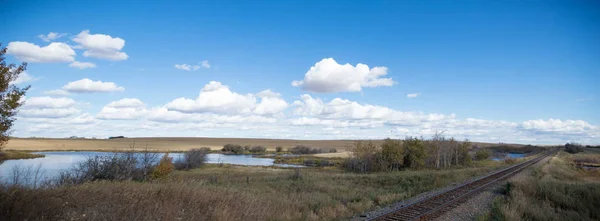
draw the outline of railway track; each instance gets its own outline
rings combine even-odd
[[[429,220],[438,217],[448,211],[467,200],[472,196],[478,193],[496,182],[503,180],[515,174],[547,157],[556,153],[558,149],[554,150],[551,150],[535,158],[492,173],[481,178],[433,196],[413,203],[391,212],[369,220],[376,221],[398,221],[421,220]]]

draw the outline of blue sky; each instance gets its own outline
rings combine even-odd
[[[597,143],[600,139],[599,90],[600,76],[600,3],[592,1],[347,1],[342,4],[336,1],[192,1],[173,3],[169,1],[86,1],[60,2],[8,0],[2,3],[0,43],[9,48],[8,60],[14,62],[28,61],[28,77],[17,84],[32,86],[14,131],[15,136],[61,137],[74,135],[96,137],[117,135],[134,136],[195,136],[324,139],[403,137],[407,135],[430,136],[436,129],[452,136],[480,141],[534,143],[559,143],[570,141]],[[189,65],[189,72],[175,67],[184,64]],[[60,44],[63,50],[49,50]]]

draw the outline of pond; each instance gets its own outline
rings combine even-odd
[[[528,154],[520,153],[508,153],[503,157],[496,157],[492,158],[492,160],[499,161],[504,159],[505,157],[517,159],[526,157],[527,155]]]
[[[62,152],[56,151],[50,152],[35,152],[37,153],[45,155],[45,157],[32,159],[10,160],[5,161],[3,164],[0,164],[0,181],[8,177],[15,166],[22,168],[33,167],[40,165],[43,170],[45,177],[52,177],[56,175],[61,171],[71,168],[76,163],[86,159],[87,157],[100,156],[109,156],[114,153],[108,152],[73,151],[64,151]],[[226,164],[254,166],[267,166],[290,167],[303,167],[298,165],[284,164],[275,164],[274,159],[253,157],[252,155],[236,155],[214,154],[207,154],[207,163],[216,164],[222,163]],[[173,161],[175,161],[182,157],[184,153],[170,153],[169,156],[173,157]],[[159,157],[163,157],[164,153],[159,153]]]

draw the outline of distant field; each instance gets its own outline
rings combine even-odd
[[[214,150],[220,150],[225,144],[254,145],[266,146],[267,150],[274,151],[276,146],[281,146],[285,149],[300,145],[304,145],[316,148],[334,148],[341,152],[353,147],[355,141],[351,140],[294,140],[272,139],[227,138],[135,138],[105,139],[62,139],[40,138],[14,138],[9,141],[6,147],[7,150],[42,151],[59,150],[71,150],[90,151],[94,150],[103,151],[111,151],[128,149],[134,142],[136,148],[145,148],[147,144],[149,149],[162,152],[171,151],[185,151],[193,148],[208,147]]]
[[[116,151],[129,149],[131,145],[135,143],[136,150],[147,147],[153,151],[164,152],[168,152],[185,151],[193,148],[208,147],[214,150],[220,150],[226,144],[253,145],[258,145],[265,146],[268,151],[275,151],[275,147],[282,146],[284,150],[299,145],[304,145],[315,148],[324,148],[326,149],[335,148],[339,153],[327,154],[320,154],[319,157],[348,157],[347,151],[351,149],[355,144],[356,140],[301,140],[279,139],[262,139],[240,138],[219,138],[161,137],[151,138],[132,138],[106,139],[75,139],[41,138],[13,138],[7,143],[6,150],[36,151],[57,151],[66,150],[89,151]],[[473,144],[483,148],[498,144],[490,143],[474,142]],[[378,145],[382,140],[373,140]],[[508,144],[511,146],[522,146],[517,144]]]

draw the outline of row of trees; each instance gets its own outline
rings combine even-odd
[[[238,144],[227,144],[221,149],[223,152],[227,152],[235,154],[244,154],[245,152],[256,153],[265,153],[266,151],[266,147],[258,145],[256,146],[249,146],[251,145],[242,146]]]
[[[352,156],[344,161],[342,167],[348,170],[358,172],[366,172],[389,171],[398,170],[406,168],[445,168],[457,165],[467,165],[471,163],[471,156],[468,154],[471,144],[468,140],[461,142],[457,141],[453,138],[445,138],[442,134],[437,134],[429,140],[416,137],[407,137],[404,141],[398,140],[387,139],[379,146],[371,142],[358,141],[352,152]]]

